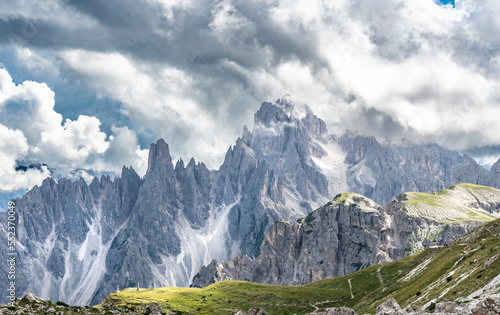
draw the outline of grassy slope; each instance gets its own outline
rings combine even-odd
[[[470,184],[459,184],[446,189],[441,190],[433,194],[414,192],[405,193],[407,200],[404,201],[406,210],[412,215],[431,218],[443,222],[449,222],[468,221],[470,220],[488,222],[496,219],[497,217],[483,210],[479,210],[469,205],[476,202],[499,200],[500,191],[494,188]]]
[[[336,196],[334,196],[336,197],[332,200],[339,203],[341,203],[345,202],[350,195],[354,195],[354,193],[346,192],[348,193],[343,193]]]
[[[487,284],[500,273],[500,258],[485,268],[485,260],[500,252],[500,219],[482,226],[461,238],[448,247],[427,249],[418,255],[410,256],[398,261],[370,267],[352,274],[337,278],[325,280],[303,286],[277,286],[235,281],[220,282],[202,289],[194,288],[176,288],[142,289],[139,293],[134,289],[127,289],[117,294],[111,294],[108,298],[120,305],[139,306],[140,302],[159,301],[164,309],[173,311],[177,314],[191,313],[196,314],[233,314],[238,310],[247,310],[251,307],[262,307],[271,314],[304,314],[312,311],[317,307],[321,308],[337,306],[349,306],[361,314],[368,312],[374,313],[374,308],[388,298],[393,297],[404,307],[415,308],[420,307],[432,300],[445,301],[463,298]],[[352,298],[348,282],[350,278],[355,298]],[[453,265],[461,259],[460,263]]]

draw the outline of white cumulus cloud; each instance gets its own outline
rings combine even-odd
[[[66,119],[63,123],[63,117],[58,113],[54,111],[54,93],[46,84],[30,81],[26,81],[19,85],[15,84],[6,69],[0,69],[0,189],[7,190],[31,188],[48,176],[61,177],[71,177],[82,175],[84,171],[88,173],[111,172],[119,172],[123,165],[132,165],[141,175],[145,173],[145,167],[147,150],[140,150],[135,133],[126,127],[114,128],[115,135],[108,135],[100,130],[100,121],[95,117],[81,115],[75,120]],[[48,164],[37,168],[30,168],[24,171],[16,167],[20,164],[24,166],[32,164]]]

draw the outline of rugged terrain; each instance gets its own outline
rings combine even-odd
[[[252,131],[245,127],[242,136],[228,149],[224,161],[218,170],[210,170],[202,163],[191,160],[186,164],[182,160],[172,161],[168,146],[162,139],[151,145],[147,174],[141,179],[132,168],[124,167],[120,177],[101,176],[91,182],[47,179],[16,201],[18,214],[16,223],[18,244],[18,293],[29,290],[40,296],[73,304],[97,303],[116,288],[139,285],[146,287],[188,286],[201,267],[216,259],[220,261],[242,254],[254,259],[260,255],[267,230],[276,220],[291,223],[323,205],[340,193],[350,191],[364,195],[382,205],[405,191],[431,192],[462,182],[499,185],[499,162],[488,172],[469,157],[446,150],[434,144],[397,146],[379,143],[374,137],[366,137],[349,132],[339,137],[329,134],[323,121],[314,115],[307,105],[295,103],[287,96],[273,103],[265,102],[256,113]],[[6,213],[0,212],[0,259],[5,258],[6,234]],[[6,264],[0,266],[0,290],[6,290]],[[346,260],[344,270],[356,270],[369,264],[356,265]],[[385,261],[378,258],[370,262]]]
[[[293,224],[278,221],[269,227],[259,256],[253,260],[247,256],[237,256],[221,263],[215,261],[200,270],[193,280],[193,286],[202,287],[218,281],[229,280],[242,280],[270,284],[290,285],[303,284],[328,278],[346,275],[369,266],[402,258],[408,254],[417,253],[430,246],[446,245],[482,223],[494,220],[500,216],[500,190],[488,187],[469,184],[460,184],[432,194],[418,193],[403,193],[383,207],[371,200],[358,194],[346,193],[339,195],[332,201]]]
[[[261,307],[271,314],[304,314],[321,308],[347,306],[362,314],[367,312],[374,313],[376,307],[392,297],[408,312],[421,309],[433,309],[437,303],[452,301],[462,304],[472,301],[476,302],[500,291],[500,220],[497,220],[480,226],[447,246],[427,248],[418,255],[412,255],[396,261],[375,265],[345,276],[324,280],[301,286],[277,286],[238,281],[230,281],[220,282],[204,288],[166,288],[142,290],[138,292],[134,288],[111,294],[107,301],[113,301],[118,305],[138,306],[142,302],[159,302],[163,309],[175,312],[192,312],[202,314],[229,314],[252,307]]]
[[[247,310],[253,307],[265,309],[269,314],[304,314],[332,307],[348,307],[354,309],[358,314],[375,313],[375,308],[390,298],[394,298],[406,312],[444,310],[459,305],[442,302],[455,302],[464,308],[475,307],[492,296],[500,293],[500,219],[480,226],[469,233],[459,238],[448,246],[427,248],[419,254],[388,263],[375,265],[345,276],[324,280],[301,286],[277,286],[238,281],[227,281],[214,284],[204,288],[174,288],[142,289],[138,292],[134,287],[110,295],[105,301],[138,309],[141,303],[159,302],[164,312],[207,314],[233,314],[240,310]]]

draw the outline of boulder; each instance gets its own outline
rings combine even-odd
[[[435,309],[435,313],[459,313],[461,310],[460,306],[457,303],[453,302],[442,302],[440,303],[436,303]]]
[[[142,313],[146,313],[148,310],[146,304],[143,302],[141,302],[141,309]]]
[[[151,302],[149,304],[149,310],[152,312],[149,314],[154,315],[161,315],[162,313],[162,309],[159,303]]]
[[[103,303],[102,307],[104,308],[117,309],[117,306],[116,305],[112,300],[108,299]]]
[[[268,314],[265,310],[258,308],[251,308],[250,310],[249,308],[248,315],[268,315]]]
[[[471,307],[470,312],[474,315],[493,315],[500,314],[500,295],[493,295],[487,297]]]
[[[45,301],[34,294],[35,293],[30,292],[26,292],[25,296],[19,301],[22,302],[27,302],[31,303],[35,302],[38,303],[42,303]]]
[[[400,305],[397,302],[394,298],[390,298],[384,302],[376,308],[376,314],[379,315],[407,315],[407,313],[401,309]]]

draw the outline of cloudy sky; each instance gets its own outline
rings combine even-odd
[[[218,168],[227,149],[241,133],[244,125],[252,126],[254,113],[263,101],[273,101],[285,94],[308,104],[316,114],[327,122],[330,131],[339,134],[348,129],[390,141],[435,142],[448,148],[471,154],[487,165],[500,157],[500,71],[499,67],[500,37],[500,4],[495,0],[474,1],[394,0],[261,0],[251,1],[229,0],[210,1],[200,0],[21,0],[0,2],[0,166],[0,189],[30,188],[48,175],[72,177],[106,171],[119,172],[123,164],[130,165],[144,175],[149,144],[162,137],[170,144],[173,157],[202,160],[211,168]],[[21,171],[15,171],[18,164],[45,163],[50,166]]]

